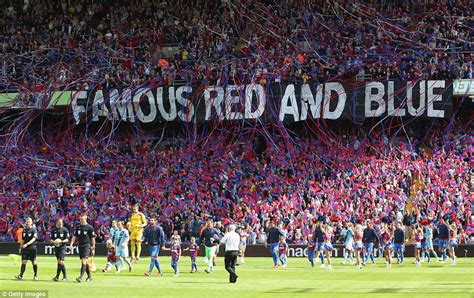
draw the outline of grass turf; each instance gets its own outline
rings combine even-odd
[[[276,296],[291,297],[295,296],[366,297],[398,296],[409,297],[474,297],[474,258],[459,258],[457,266],[452,266],[447,262],[442,264],[435,262],[430,264],[422,263],[421,269],[412,264],[413,258],[407,258],[404,265],[393,264],[391,269],[385,268],[385,264],[380,258],[376,266],[369,265],[360,271],[351,265],[341,265],[341,259],[334,259],[332,272],[318,267],[311,268],[306,258],[290,258],[287,269],[272,269],[272,258],[247,258],[246,263],[236,268],[239,278],[237,284],[228,284],[228,273],[223,269],[223,258],[219,258],[216,272],[209,274],[204,272],[203,257],[199,258],[199,272],[190,274],[190,257],[183,257],[180,264],[180,276],[174,278],[169,257],[160,257],[160,263],[165,276],[158,277],[155,270],[153,276],[148,277],[142,276],[149,266],[149,258],[142,259],[140,263],[135,265],[131,273],[124,271],[118,274],[100,272],[106,262],[104,257],[96,257],[97,272],[93,273],[93,282],[79,284],[74,281],[79,272],[79,259],[75,257],[67,257],[65,261],[69,282],[55,282],[51,280],[56,271],[56,261],[54,257],[39,256],[38,261],[38,281],[32,281],[33,274],[31,263],[28,264],[23,281],[18,281],[13,278],[19,271],[20,264],[5,256],[0,256],[0,297],[13,297],[8,293],[20,290],[47,290],[49,297],[92,297],[183,296],[205,296],[224,297],[243,296],[247,297]]]

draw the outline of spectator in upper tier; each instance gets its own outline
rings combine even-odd
[[[383,1],[376,1],[349,3],[318,0],[309,5],[276,2],[203,0],[193,1],[132,1],[86,0],[76,1],[64,9],[62,2],[45,0],[29,1],[5,0],[0,8],[4,12],[0,23],[0,53],[2,60],[0,67],[0,89],[25,92],[25,104],[35,104],[38,99],[29,95],[33,92],[56,89],[93,88],[99,84],[107,86],[148,84],[159,85],[173,84],[177,80],[188,82],[205,80],[207,84],[261,82],[288,78],[300,81],[342,78],[354,78],[361,73],[373,79],[444,79],[472,77],[473,37],[473,9],[469,0],[447,1],[404,2],[395,7]]]

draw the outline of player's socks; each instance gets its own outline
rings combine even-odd
[[[141,255],[141,241],[136,241],[136,261],[138,264],[139,260],[139,256]]]
[[[209,258],[208,257],[207,268],[205,270],[206,273],[210,273],[211,272],[212,264],[212,260]]]
[[[61,265],[62,264],[57,264],[57,272],[55,278],[58,279],[59,279],[59,276],[62,270]]]
[[[118,259],[117,263],[116,263],[119,269],[123,269],[124,265],[123,266],[122,258],[121,258],[119,259]]]
[[[39,265],[35,264],[33,266],[34,274],[35,278],[37,276],[38,266]]]
[[[128,265],[129,271],[131,271],[132,267],[131,262],[127,259],[129,258],[124,258],[125,263]]]
[[[80,272],[80,277],[78,278],[82,279],[83,276],[86,271],[86,265],[84,264],[82,264]]]
[[[309,258],[309,260],[312,268],[313,266],[314,268],[314,259],[313,258]]]
[[[20,275],[22,278],[26,269],[26,264],[22,264],[21,267]]]
[[[445,251],[443,251],[442,254],[442,261],[445,261],[447,259],[447,255]]]
[[[320,256],[321,264],[324,265],[324,254],[320,253]]]
[[[91,279],[91,275],[89,266],[87,263],[86,268],[86,273],[88,277],[88,279]]]
[[[131,258],[134,263],[136,260],[136,243],[138,243],[134,240],[132,240],[130,241],[131,251]]]
[[[66,279],[67,278],[66,269],[64,264],[61,265],[61,270],[63,275],[63,279]]]

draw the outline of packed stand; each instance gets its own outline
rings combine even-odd
[[[107,144],[83,139],[71,142],[65,138],[56,141],[52,135],[46,135],[33,146],[18,148],[7,148],[9,143],[3,138],[0,159],[0,194],[1,208],[0,237],[6,241],[14,241],[16,231],[25,217],[31,216],[37,226],[40,239],[48,239],[47,232],[54,220],[61,217],[69,227],[77,222],[80,214],[86,211],[98,234],[98,241],[105,241],[112,219],[128,220],[132,204],[139,203],[140,209],[148,217],[157,217],[164,228],[167,238],[176,230],[184,241],[198,235],[206,219],[211,218],[220,222],[220,227],[234,221],[247,229],[249,243],[264,243],[269,223],[274,219],[284,223],[289,243],[304,244],[312,231],[316,220],[326,220],[332,224],[336,232],[336,240],[344,223],[372,221],[379,230],[382,223],[400,221],[407,225],[417,222],[438,222],[441,217],[457,224],[460,230],[460,243],[473,243],[474,233],[472,210],[472,136],[461,131],[440,138],[441,130],[434,130],[430,136],[428,145],[422,145],[415,138],[406,144],[383,135],[368,138],[353,132],[338,133],[334,138],[327,137],[294,139],[292,147],[282,140],[267,140],[268,146],[264,152],[256,152],[252,142],[230,142],[226,136],[211,138],[200,144],[185,140],[174,139],[164,146],[144,140],[132,140]],[[424,185],[415,193],[413,186],[415,182]],[[411,205],[413,213],[407,212],[407,205]]]
[[[405,1],[401,4],[397,1],[231,1],[112,1],[108,0],[54,1],[9,1],[2,1],[0,8],[3,14],[0,23],[1,46],[0,85],[2,91],[19,91],[27,93],[61,89],[92,88],[98,85],[165,85],[179,82],[213,84],[258,82],[263,83],[287,79],[297,81],[364,78],[373,79],[441,79],[472,78],[473,44],[472,6],[469,0],[451,1]]]

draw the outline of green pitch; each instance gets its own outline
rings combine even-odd
[[[67,257],[66,264],[69,281],[64,283],[51,281],[56,271],[55,257],[38,257],[39,281],[32,281],[33,274],[31,264],[28,264],[23,281],[14,281],[14,275],[18,274],[20,265],[6,256],[0,256],[0,297],[13,297],[11,293],[18,290],[47,290],[50,297],[150,297],[173,296],[216,297],[220,298],[236,296],[247,297],[275,296],[290,297],[296,296],[365,297],[383,296],[434,297],[474,297],[474,259],[459,258],[457,266],[451,266],[448,262],[443,264],[435,262],[430,264],[422,263],[422,268],[417,268],[412,263],[413,259],[409,257],[404,265],[395,265],[389,270],[380,258],[376,266],[369,265],[361,270],[349,265],[341,265],[341,259],[335,259],[332,272],[318,267],[310,268],[308,260],[301,258],[290,258],[287,269],[272,270],[272,260],[268,258],[248,258],[242,266],[236,267],[239,278],[237,284],[228,284],[228,273],[223,269],[223,258],[218,259],[216,272],[211,274],[203,272],[204,267],[203,258],[199,258],[199,273],[189,274],[190,262],[188,257],[183,257],[180,266],[181,275],[174,277],[169,258],[161,256],[160,261],[165,276],[158,277],[155,271],[152,277],[142,276],[149,266],[149,258],[142,259],[140,263],[135,265],[131,273],[125,271],[118,274],[100,272],[105,263],[104,257],[96,258],[97,272],[93,274],[93,282],[79,284],[74,281],[79,272],[79,261],[77,257]]]

